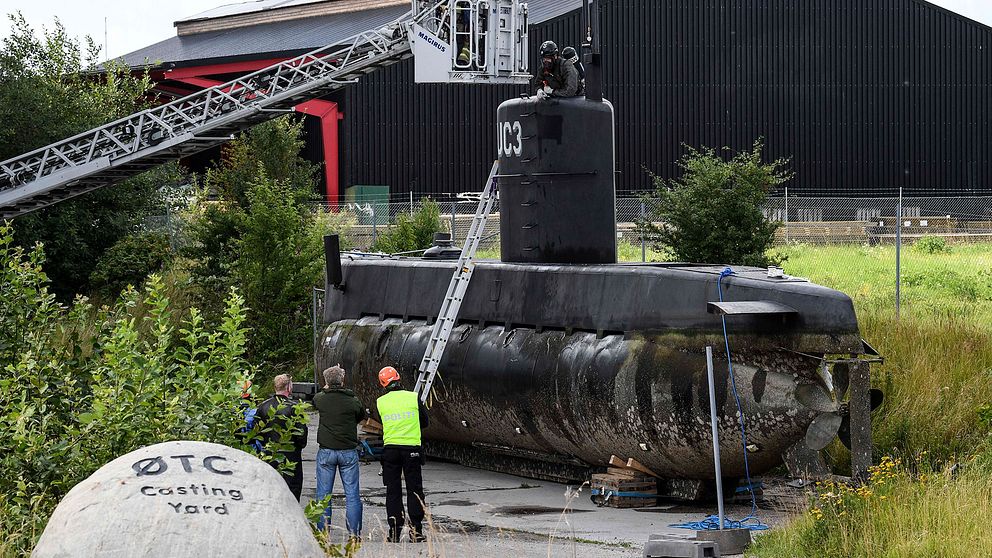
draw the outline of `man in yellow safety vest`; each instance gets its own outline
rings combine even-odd
[[[383,426],[382,476],[386,491],[386,508],[389,527],[389,541],[398,543],[404,522],[401,476],[405,478],[407,493],[407,507],[411,542],[421,542],[425,540],[422,530],[425,497],[423,490],[421,466],[424,462],[421,439],[421,431],[428,426],[427,410],[414,391],[400,389],[400,376],[395,368],[388,366],[381,369],[378,377],[381,385],[387,392],[378,398],[376,406]]]

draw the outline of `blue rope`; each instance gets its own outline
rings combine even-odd
[[[762,523],[755,517],[750,516],[740,521],[737,521],[724,517],[724,529],[746,529],[754,531],[768,530],[769,526]],[[671,524],[670,527],[688,529],[697,531],[710,530],[719,530],[719,519],[717,515],[708,515],[702,521]]]
[[[376,456],[381,454],[382,452],[381,448],[372,448],[365,440],[361,440],[360,444],[363,448],[364,452],[366,452],[366,455],[372,456]]]
[[[743,412],[737,389],[734,375],[725,314],[721,314],[722,327],[728,363],[728,371],[739,417],[742,444],[746,477],[751,498],[751,513],[740,521],[731,520],[725,516],[724,521],[725,528],[744,528],[752,530],[765,530],[769,527],[762,523],[757,516],[757,508],[753,485],[750,475],[747,451],[747,439]],[[719,529],[719,517],[711,515],[701,521],[669,525],[673,527],[700,530]],[[729,266],[720,272],[718,280],[718,289],[719,301],[723,303],[722,279],[735,273]]]

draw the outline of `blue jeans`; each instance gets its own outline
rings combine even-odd
[[[355,536],[360,536],[362,525],[362,504],[359,494],[359,456],[356,449],[338,450],[319,448],[316,459],[317,466],[316,471],[316,498],[319,502],[326,496],[332,493],[334,484],[336,470],[340,470],[340,474],[344,487],[346,498],[346,525],[349,532]],[[325,526],[330,524],[331,514],[331,506],[330,501],[317,524],[318,530],[324,530]]]

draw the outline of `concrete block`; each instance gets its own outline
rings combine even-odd
[[[738,554],[742,554],[747,547],[751,544],[751,531],[748,529],[724,529],[722,530],[705,530],[696,532],[696,540],[701,541],[711,541],[718,544],[722,552],[729,555]]]
[[[717,558],[721,556],[718,543],[713,542],[671,538],[665,538],[653,534],[645,545],[643,553],[643,558]]]

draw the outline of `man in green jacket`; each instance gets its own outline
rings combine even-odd
[[[386,508],[389,527],[389,541],[398,543],[404,522],[401,476],[405,479],[407,491],[407,508],[410,525],[410,541],[423,542],[422,523],[425,515],[424,508],[425,499],[422,481],[422,465],[424,461],[420,431],[428,426],[427,411],[415,392],[400,389],[400,376],[395,368],[388,366],[379,371],[379,382],[386,389],[386,393],[377,399],[377,408],[383,427],[383,441],[382,470],[383,482],[386,488]]]
[[[313,404],[320,414],[317,436],[318,445],[316,479],[316,499],[320,501],[332,493],[336,470],[340,472],[346,498],[346,527],[352,537],[360,538],[362,525],[362,504],[359,494],[359,463],[357,426],[367,415],[365,408],[351,390],[345,388],[345,370],[338,364],[323,371],[325,387],[313,397]],[[318,529],[323,530],[330,525],[331,505],[329,501],[326,508],[318,521]]]

